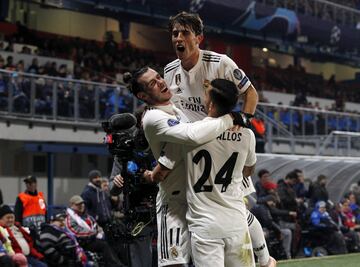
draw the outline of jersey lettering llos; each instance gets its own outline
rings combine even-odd
[[[247,229],[246,212],[246,208],[243,199],[244,194],[243,185],[243,178],[242,171],[245,166],[252,166],[256,163],[255,144],[255,137],[252,131],[246,128],[236,131],[227,130],[216,139],[208,143],[194,149],[193,147],[186,148],[186,169],[188,172],[187,190],[188,210],[186,218],[188,222],[189,230],[204,238],[224,238]],[[223,136],[230,137],[224,139]]]

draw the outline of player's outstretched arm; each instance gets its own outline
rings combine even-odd
[[[224,131],[233,127],[233,117],[228,114],[218,118],[206,119],[192,123],[182,123],[182,122],[170,119],[168,117],[164,118],[160,114],[153,114],[159,116],[144,117],[143,124],[145,133],[147,138],[155,138],[159,141],[173,143],[191,145],[195,146],[203,144],[214,139]]]
[[[258,102],[258,95],[256,90],[251,84],[249,87],[242,95],[244,101],[242,110],[244,113],[248,113],[253,115],[255,113],[257,104]]]

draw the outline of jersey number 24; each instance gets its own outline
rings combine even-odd
[[[197,152],[194,157],[192,161],[197,165],[203,157],[205,162],[205,167],[202,174],[197,181],[193,187],[195,192],[195,193],[204,192],[211,192],[214,186],[210,185],[205,185],[205,181],[206,182],[210,176],[212,164],[212,159],[210,153],[204,149]],[[237,160],[238,152],[233,152],[232,154],[216,174],[214,182],[216,184],[222,184],[221,192],[225,192],[232,179],[232,176],[236,161]]]

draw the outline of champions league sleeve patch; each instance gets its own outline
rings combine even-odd
[[[172,119],[168,119],[168,121],[167,122],[170,127],[174,126],[180,123],[180,121],[178,120]]]
[[[243,77],[242,73],[240,69],[235,69],[233,72],[233,74],[236,79],[241,81]]]
[[[242,87],[250,80],[245,76],[239,84],[240,87]]]

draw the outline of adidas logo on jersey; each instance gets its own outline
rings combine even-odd
[[[181,94],[182,93],[182,89],[180,87],[176,90],[175,94]]]

